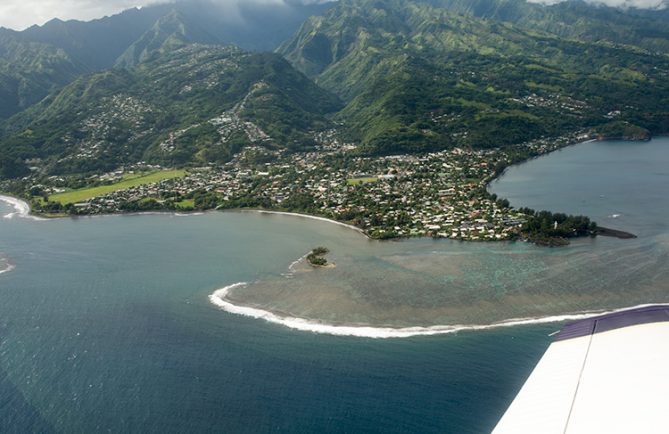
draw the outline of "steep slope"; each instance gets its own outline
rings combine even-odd
[[[226,161],[242,146],[254,144],[270,147],[298,149],[311,146],[313,142],[311,131],[325,128],[329,125],[324,115],[339,108],[338,100],[315,85],[276,54],[254,54],[232,47],[186,44],[155,52],[148,61],[130,70],[116,69],[83,77],[30,109],[10,119],[8,129],[0,142],[0,153],[5,156],[3,170],[6,175],[24,172],[26,159],[46,173],[84,172],[111,169],[121,164],[143,160],[167,164],[204,163],[211,161]]]
[[[85,70],[81,65],[77,65],[64,51],[45,44],[20,42],[12,32],[1,32],[0,37],[0,119],[7,117],[39,101],[44,95],[73,80]]]
[[[616,44],[633,45],[648,49],[669,52],[669,31],[666,20],[667,16],[665,10],[622,8],[608,7],[602,4],[594,4],[579,0],[570,0],[547,5],[527,2],[526,0],[431,0],[432,5],[459,13],[468,14],[482,18],[511,23],[523,29],[549,33],[559,37],[593,42],[605,40]]]
[[[305,5],[290,2],[285,4],[250,1],[241,2],[232,9],[212,0],[192,0],[151,6],[140,9],[130,9],[119,14],[87,22],[53,20],[42,26],[34,26],[20,33],[0,28],[0,119],[8,117],[45,97],[49,92],[71,82],[83,74],[103,70],[116,65],[130,67],[144,60],[149,52],[160,47],[170,39],[207,44],[234,44],[250,50],[271,51],[294,32],[307,17],[328,9],[328,5]]]
[[[599,125],[615,120],[632,122],[656,132],[668,131],[667,104],[669,100],[669,59],[666,55],[651,53],[642,48],[571,40],[506,22],[475,17],[470,13],[457,13],[438,5],[439,1],[372,0],[344,0],[322,17],[310,18],[297,34],[279,50],[293,65],[349,103],[340,115],[369,153],[388,153],[437,149],[452,146],[497,146]]]
[[[55,47],[64,51],[73,59],[86,67],[88,71],[95,71],[111,67],[115,61],[127,48],[131,44],[144,34],[159,18],[169,13],[170,9],[165,4],[153,7],[138,9],[133,8],[112,16],[86,22],[74,20],[65,21],[54,19],[41,26],[33,26],[21,32],[17,32],[18,39],[26,43],[37,42]]]
[[[188,18],[178,11],[174,10],[162,17],[145,33],[140,38],[127,48],[123,54],[116,59],[115,66],[127,68],[134,66],[147,60],[155,52],[175,44],[200,42],[198,43],[218,43],[217,38],[209,34],[205,31],[196,23],[192,23]]]

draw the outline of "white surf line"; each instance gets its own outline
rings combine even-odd
[[[541,317],[516,318],[485,325],[438,325],[426,327],[421,326],[397,328],[387,327],[333,325],[312,320],[296,317],[283,317],[269,311],[251,307],[236,305],[225,298],[230,290],[248,285],[246,282],[239,282],[220,289],[209,296],[211,303],[229,313],[265,320],[270,323],[281,325],[295,330],[339,336],[348,336],[381,339],[448,334],[463,331],[469,331],[484,330],[525,325],[543,324],[584,319],[600,315],[618,312],[653,305],[647,304],[613,310],[597,310],[580,312],[569,314]]]
[[[6,218],[12,218],[17,215],[20,216],[25,216],[29,215],[30,211],[30,207],[26,202],[13,197],[8,196],[0,195],[0,201],[7,203],[15,209],[15,213],[10,213],[4,216]]]
[[[190,212],[186,213],[180,212],[173,212],[175,213],[171,213],[176,217],[186,217],[201,216],[206,214],[202,212]]]
[[[295,268],[298,264],[304,261],[311,252],[308,252],[301,257],[291,263],[288,268],[289,272],[292,274],[296,271]]]
[[[365,232],[362,229],[355,226],[324,217],[317,216],[306,214],[279,211],[263,210],[246,210],[242,209],[239,211],[246,212],[255,212],[263,214],[285,215],[286,216],[300,217],[315,220],[326,222],[334,224],[348,228],[356,231],[360,233],[369,238]]]
[[[14,207],[15,212],[4,215],[3,217],[7,219],[11,219],[15,217],[28,218],[33,220],[42,221],[48,219],[41,218],[30,214],[31,209],[28,203],[22,200],[10,196],[0,195],[0,202],[4,202]]]

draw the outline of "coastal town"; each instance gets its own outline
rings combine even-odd
[[[189,168],[180,176],[117,190],[75,203],[57,203],[50,200],[65,189],[57,187],[65,179],[51,176],[46,184],[33,185],[31,189],[39,195],[31,200],[36,213],[85,215],[164,210],[183,212],[214,209],[261,209],[305,213],[348,223],[360,228],[370,237],[380,239],[426,236],[462,240],[506,240],[516,238],[527,217],[526,211],[513,209],[506,200],[487,193],[487,185],[509,165],[588,138],[584,133],[558,138],[538,140],[512,147],[477,150],[457,148],[419,155],[399,155],[372,157],[359,156],[354,144],[342,142],[334,132],[322,132],[315,136],[320,143],[314,151],[293,153],[283,150],[270,150],[261,146],[246,147],[226,164]],[[130,174],[165,170],[157,165],[140,164],[97,176],[89,182],[94,185],[112,185]]]

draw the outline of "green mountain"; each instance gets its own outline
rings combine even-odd
[[[233,44],[253,51],[271,51],[292,34],[307,17],[328,9],[328,5],[303,5],[298,3],[268,4],[254,0],[241,2],[234,9],[226,8],[214,0],[192,0],[151,6],[140,9],[130,9],[119,14],[88,22],[53,20],[42,26],[34,26],[21,32],[0,28],[0,119],[6,118],[22,110],[84,74],[104,70],[116,65],[124,67],[132,66],[143,60],[149,52],[162,46],[170,37],[194,43],[215,44]]]
[[[669,56],[642,47],[605,40],[589,41],[585,38],[568,38],[532,27],[540,27],[540,19],[517,23],[492,19],[497,16],[513,17],[514,13],[503,13],[505,5],[521,5],[515,0],[491,0],[485,4],[499,6],[485,15],[481,10],[461,7],[466,3],[446,0],[343,0],[323,16],[310,18],[294,36],[278,50],[297,68],[346,101],[347,105],[339,115],[368,153],[387,153],[425,151],[452,146],[498,146],[600,125],[614,121],[625,121],[657,133],[669,131]],[[549,16],[560,9],[531,5]],[[624,18],[641,26],[648,20],[629,15]],[[600,8],[588,6],[596,16]]]
[[[254,144],[272,148],[304,149],[313,145],[312,131],[322,130],[330,125],[325,115],[340,108],[338,99],[315,85],[275,53],[253,54],[233,47],[185,44],[170,38],[162,47],[150,54],[144,62],[131,69],[114,69],[82,77],[34,106],[10,119],[0,143],[0,175],[15,176],[26,172],[26,160],[41,168],[44,173],[70,173],[112,169],[121,164],[143,160],[169,165],[226,161],[243,146]]]
[[[454,12],[492,20],[510,23],[524,29],[550,33],[558,37],[593,42],[605,40],[617,44],[632,45],[658,51],[669,52],[669,31],[666,10],[653,10],[628,8],[624,9],[597,5],[580,0],[569,0],[546,6],[538,3],[530,3],[524,0],[431,0],[431,4]]]
[[[127,48],[123,54],[116,59],[115,66],[127,68],[132,67],[149,59],[154,52],[161,49],[165,46],[169,46],[175,44],[200,42],[212,44],[218,42],[215,37],[209,34],[196,24],[192,23],[188,18],[178,11],[174,10],[166,15],[158,19],[154,25],[136,41]]]
[[[70,82],[83,72],[84,68],[74,62],[62,49],[58,49],[48,45],[35,42],[27,43],[22,43],[10,32],[0,32],[0,120],[26,108],[42,99],[45,95]]]
[[[11,117],[0,125],[0,178],[28,174],[29,167],[50,174],[105,170],[141,160],[168,165],[197,164],[228,161],[241,147],[253,144],[271,148],[310,149],[315,132],[335,125],[359,144],[361,153],[376,154],[431,151],[456,146],[482,148],[515,144],[542,137],[553,137],[588,129],[601,136],[640,137],[669,132],[669,39],[664,26],[668,17],[664,11],[620,10],[572,0],[548,7],[519,0],[344,0],[324,6],[298,6],[296,1],[270,5],[260,1],[240,2],[233,21],[218,2],[200,0],[142,8],[88,23],[55,21],[20,32],[0,30],[0,117]],[[257,54],[223,44],[231,40],[248,47],[272,47],[297,20],[315,12],[324,13],[310,18],[272,54]]]

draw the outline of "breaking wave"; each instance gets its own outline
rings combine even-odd
[[[4,202],[9,204],[14,208],[14,212],[9,213],[3,216],[3,217],[7,219],[11,219],[15,217],[28,218],[35,220],[46,220],[35,216],[30,215],[30,207],[28,203],[19,199],[12,197],[8,196],[0,195],[0,202]]]
[[[5,268],[4,269],[0,269],[0,275],[7,273],[11,271],[15,268],[15,266],[11,264],[6,264]]]
[[[348,336],[381,339],[448,334],[463,331],[474,331],[526,325],[554,323],[584,319],[600,315],[653,305],[648,304],[612,310],[585,311],[568,314],[540,317],[515,318],[489,324],[469,325],[438,325],[426,327],[420,326],[396,328],[388,327],[334,325],[304,318],[284,316],[262,309],[245,306],[237,305],[229,301],[226,297],[231,290],[248,285],[246,282],[239,282],[220,289],[211,294],[209,298],[212,304],[229,313],[260,319],[300,331],[339,336]]]

